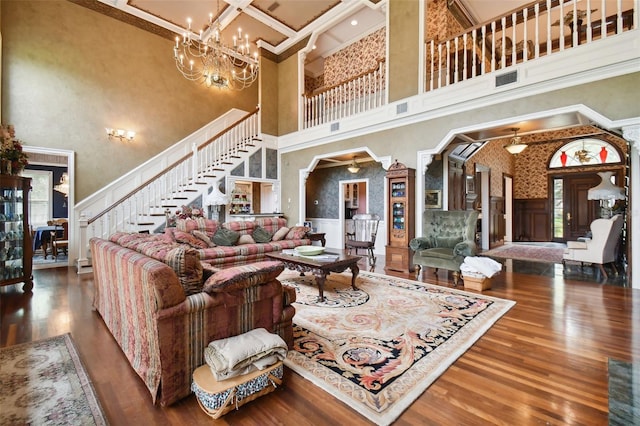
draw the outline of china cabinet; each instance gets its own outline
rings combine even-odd
[[[412,264],[412,258],[413,254],[409,247],[410,240],[414,238],[415,232],[414,216],[415,206],[415,169],[408,168],[396,160],[389,168],[386,175],[388,188],[390,220],[388,222],[388,243],[386,247],[386,269],[403,272],[411,272],[415,269]]]
[[[23,282],[23,291],[28,292],[33,289],[32,262],[32,250],[29,229],[28,198],[31,185],[31,179],[18,176],[1,174],[0,179],[0,286],[9,285]]]
[[[236,182],[234,191],[232,193],[231,205],[230,214],[234,215],[237,214],[249,214],[253,213],[252,198],[252,186],[249,184],[244,184]]]

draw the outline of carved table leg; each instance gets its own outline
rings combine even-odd
[[[323,293],[324,287],[324,285],[326,278],[327,273],[321,270],[317,270],[313,272],[319,289],[319,296],[317,300],[319,302],[321,302],[325,300]]]
[[[356,286],[356,279],[359,273],[359,269],[358,265],[354,263],[350,267],[351,273],[352,271],[352,276],[351,285],[354,290],[358,290],[358,288]]]

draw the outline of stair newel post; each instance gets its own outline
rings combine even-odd
[[[79,235],[78,256],[76,266],[77,264],[77,272],[79,273],[81,268],[88,265],[89,263],[87,256],[87,243],[88,245],[87,234],[88,220],[82,212],[78,221],[79,227]]]

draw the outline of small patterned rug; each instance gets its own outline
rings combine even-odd
[[[296,313],[294,317],[294,349],[289,351],[285,365],[353,408],[370,420],[380,425],[390,424],[444,372],[459,357],[479,339],[516,302],[368,272],[360,272],[357,281],[358,291],[350,288],[351,272],[330,275],[325,284],[324,294],[327,300],[317,303],[318,290],[313,275],[301,276],[296,272],[286,271],[278,277],[286,285],[294,286],[297,292]]]
[[[0,349],[0,363],[2,370],[0,378],[0,424],[77,425],[106,425],[107,422],[92,385],[79,357],[70,335],[64,335],[29,343],[16,345]]]
[[[527,244],[505,244],[505,245],[483,252],[479,255],[505,259],[512,259],[551,263],[562,263],[565,246],[561,244],[543,244],[539,245]]]

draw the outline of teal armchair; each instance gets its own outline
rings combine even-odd
[[[418,275],[422,267],[433,267],[436,274],[439,269],[445,269],[453,272],[454,286],[458,283],[460,272],[460,267],[466,256],[475,256],[477,252],[477,247],[475,243],[475,236],[479,212],[474,210],[464,211],[454,211],[426,210],[423,214],[423,236],[411,240],[409,244],[414,253],[413,261]]]

